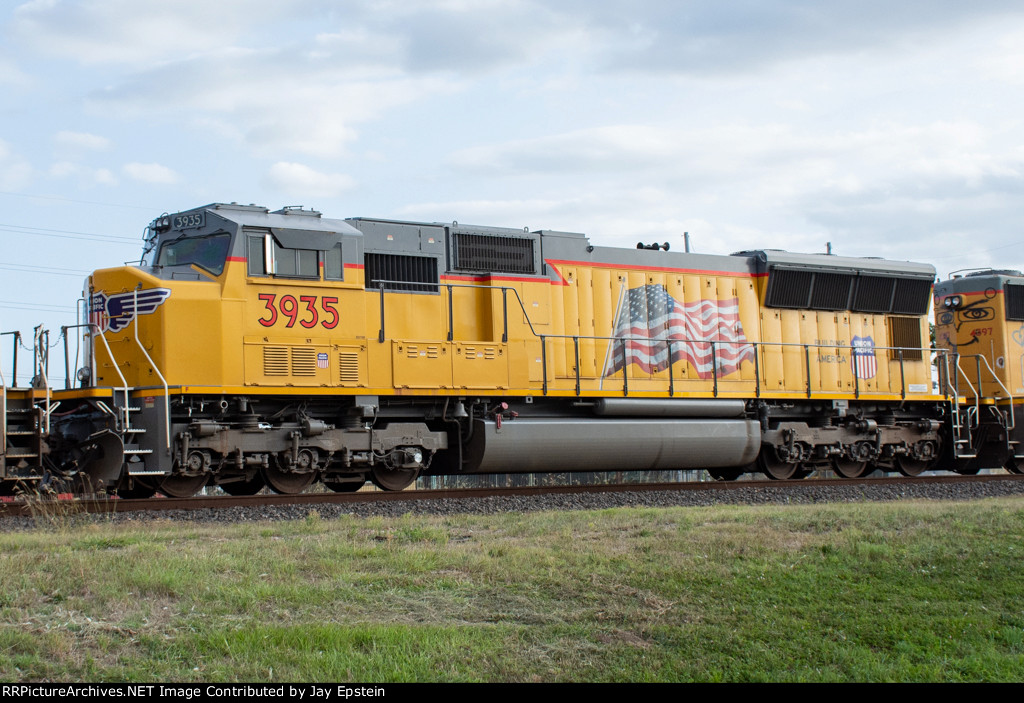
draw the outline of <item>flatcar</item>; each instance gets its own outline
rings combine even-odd
[[[758,471],[776,479],[799,478],[824,468],[848,478],[879,470],[915,475],[938,466],[968,472],[985,462],[1018,466],[995,442],[1017,457],[1006,429],[1015,418],[986,376],[973,401],[958,395],[964,359],[952,348],[930,349],[928,316],[936,271],[927,264],[762,249],[721,256],[668,251],[668,246],[638,244],[637,250],[595,246],[581,233],[364,218],[330,219],[313,210],[218,203],[156,218],[148,227],[140,262],[96,271],[86,280],[80,323],[62,329],[65,350],[79,337],[86,351],[65,368],[75,387],[51,389],[45,343],[38,343],[32,388],[5,388],[0,488],[59,476],[129,496],[190,495],[211,484],[233,494],[301,492],[318,480],[334,491],[358,490],[368,479],[384,489],[402,489],[422,475],[703,468],[720,480]],[[932,385],[933,359],[947,374],[941,388]],[[1020,374],[1005,383],[1021,386]]]

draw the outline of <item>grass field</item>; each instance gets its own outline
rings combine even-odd
[[[1024,681],[1024,498],[977,502],[637,509],[584,512],[323,520],[314,512],[303,521],[229,525],[167,522],[76,526],[42,520],[39,531],[0,535],[0,680],[269,681]]]

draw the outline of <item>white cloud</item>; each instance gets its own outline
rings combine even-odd
[[[315,197],[335,197],[355,186],[354,178],[345,174],[319,172],[303,164],[286,162],[278,162],[271,167],[264,178],[264,184],[268,187],[288,195]]]
[[[158,163],[150,163],[146,164],[135,162],[123,165],[122,170],[126,175],[135,180],[147,183],[158,184],[172,184],[177,183],[180,179],[179,175],[171,169]]]
[[[116,185],[118,181],[112,172],[106,168],[95,169],[76,163],[68,161],[60,161],[55,163],[50,167],[49,174],[55,178],[62,179],[76,177],[79,183],[85,186],[100,185]]]
[[[59,132],[54,135],[54,142],[58,147],[72,150],[83,151],[101,151],[110,148],[110,140],[104,137],[88,133],[68,131],[64,130]]]
[[[18,154],[14,153],[4,140],[0,140],[0,189],[7,190],[17,190],[23,188],[32,180],[33,170],[30,164]]]
[[[227,50],[164,65],[138,74],[120,85],[92,94],[90,102],[97,109],[112,115],[142,117],[157,111],[163,118],[176,113],[220,136],[235,135],[261,156],[280,156],[284,150],[319,156],[340,156],[357,136],[356,126],[373,121],[389,110],[425,97],[454,91],[451,81],[437,77],[406,77],[390,68],[347,63],[335,56],[311,58],[296,48],[285,50]],[[176,96],[172,105],[165,102],[168,95]]]
[[[122,63],[127,64],[146,63],[208,50],[212,46],[224,46],[254,26],[285,16],[303,3],[248,0],[176,0],[170,3],[151,3],[132,0],[95,0],[88,2],[69,0],[33,0],[15,8],[9,30],[15,40],[39,52],[68,58],[84,64]]]

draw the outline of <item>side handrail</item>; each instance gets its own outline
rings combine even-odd
[[[547,341],[552,339],[573,340],[575,358],[579,357],[579,340],[619,342],[642,341],[650,343],[681,344],[708,344],[712,358],[712,378],[714,394],[717,398],[719,377],[717,359],[717,345],[738,343],[722,340],[690,339],[659,337],[569,335],[539,334],[535,328],[517,288],[510,286],[401,281],[397,280],[374,279],[380,298],[380,322],[378,342],[382,343],[386,340],[385,327],[385,293],[439,292],[442,287],[447,289],[448,328],[446,341],[453,342],[454,334],[452,293],[454,288],[469,288],[479,290],[502,290],[503,324],[502,344],[508,342],[508,316],[507,295],[510,290],[515,297],[531,335],[541,342],[542,390],[546,394],[549,388],[547,365]],[[796,348],[803,350],[807,398],[813,397],[810,349],[846,349],[853,358],[858,350],[852,345],[783,343],[748,341],[737,344],[751,347],[754,353],[755,377],[755,391],[759,398],[761,393],[761,365],[765,347]],[[872,352],[893,352],[900,369],[901,398],[905,400],[907,395],[905,357],[907,352],[919,353],[921,362],[931,353],[944,353],[945,350],[922,347],[893,347],[873,346]],[[859,398],[861,376],[854,367],[854,395]],[[575,384],[579,395],[581,375],[578,360],[574,370]],[[416,286],[415,290],[387,290],[387,285],[410,287]],[[623,373],[623,392],[628,395],[628,374]],[[669,381],[671,394],[674,395],[674,378],[670,366]],[[622,344],[626,349],[624,355],[628,361],[628,344]]]
[[[165,416],[164,420],[165,430],[165,445],[167,454],[171,455],[170,411],[169,402],[169,390],[168,385],[163,375],[148,353],[141,341],[139,335],[138,327],[139,315],[136,313],[134,321],[134,329],[135,341],[162,383],[164,392]],[[134,291],[134,309],[138,311],[138,286]]]
[[[49,335],[48,331],[39,326],[34,329],[33,348],[33,353],[36,376],[41,378],[45,394],[44,421],[44,431],[48,436],[50,429],[50,422],[52,391],[48,379]]]
[[[1011,408],[1014,403],[1014,396],[1004,384],[992,368],[988,360],[985,356],[978,354],[965,356],[957,355],[957,368],[960,374],[962,374],[974,393],[975,405],[975,412],[978,413],[978,409],[980,404],[982,384],[981,374],[982,372],[982,363],[998,385],[1005,393],[1010,402]],[[977,392],[964,371],[960,366],[960,360],[964,358],[975,358],[978,387]],[[1009,421],[1006,426],[1009,431],[1015,429],[1015,415],[1012,411],[1008,413],[1009,417]],[[992,396],[993,400],[998,400],[1001,396]]]

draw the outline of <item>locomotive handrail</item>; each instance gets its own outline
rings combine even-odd
[[[163,375],[146,350],[139,337],[138,326],[140,316],[136,314],[134,320],[134,333],[136,342],[152,368],[156,373],[163,386],[164,392],[165,416],[165,437],[166,441],[165,446],[167,455],[171,454],[170,412],[169,391],[168,385]],[[138,310],[138,297],[139,285],[134,289],[134,300],[135,310]],[[126,425],[126,431],[130,426]],[[128,417],[126,414],[126,421]]]
[[[380,295],[380,328],[378,338],[379,343],[385,342],[385,292],[406,292],[386,289],[386,285],[427,286],[438,290],[442,287],[447,288],[447,308],[448,318],[447,341],[454,342],[454,321],[452,293],[454,288],[465,288],[502,291],[503,343],[508,342],[508,323],[507,292],[512,291],[524,316],[524,321],[533,337],[541,342],[542,393],[546,395],[549,389],[547,354],[547,341],[552,339],[573,340],[575,364],[573,376],[578,396],[581,391],[581,376],[579,360],[579,340],[622,342],[641,340],[651,343],[663,342],[669,345],[669,358],[671,358],[671,344],[676,343],[710,345],[712,360],[711,370],[712,392],[716,398],[719,394],[719,377],[717,361],[717,344],[730,343],[723,340],[691,339],[659,337],[540,334],[534,327],[518,289],[513,286],[417,282],[375,279]],[[842,345],[763,342],[742,342],[754,351],[755,391],[757,398],[762,394],[760,366],[763,360],[765,346],[783,349],[789,347],[803,349],[807,398],[813,397],[810,349],[845,349]],[[905,401],[907,393],[904,351],[924,354],[942,351],[924,347],[897,347],[875,346],[872,351],[893,351],[900,366],[900,395]],[[860,375],[855,369],[853,374],[855,398],[860,398]],[[675,395],[674,376],[669,366],[669,396]],[[623,368],[628,368],[628,344],[623,344]],[[628,373],[623,372],[623,393],[628,396]],[[852,344],[848,347],[852,357],[857,351]]]
[[[34,328],[33,349],[34,370],[41,379],[45,390],[44,431],[48,436],[50,429],[50,420],[52,391],[48,379],[49,333],[41,325]]]
[[[1011,408],[1009,415],[1009,421],[1005,428],[1012,431],[1015,427],[1015,414],[1012,409],[1015,400],[1013,395],[1000,379],[991,366],[987,358],[980,354],[964,356],[957,354],[957,369],[971,388],[975,401],[974,405],[976,414],[979,413],[980,400],[982,396],[982,387],[981,366],[982,362],[995,381],[1005,393],[1010,402]],[[976,362],[978,388],[976,391],[966,374],[960,366],[960,360],[964,358],[974,358]],[[993,396],[993,400],[998,400],[1000,396]]]
[[[708,344],[712,355],[711,376],[712,386],[713,397],[719,397],[719,370],[717,364],[717,346],[724,343],[752,347],[754,354],[755,392],[756,398],[761,396],[761,380],[760,365],[763,361],[763,351],[759,354],[759,348],[772,347],[802,349],[804,353],[805,379],[807,397],[812,398],[814,393],[811,378],[810,349],[832,349],[847,348],[842,345],[763,342],[748,342],[738,343],[721,340],[695,339],[670,337],[571,335],[538,335],[541,343],[542,381],[542,393],[546,395],[549,389],[547,363],[547,341],[551,339],[573,340],[576,362],[572,377],[579,396],[582,376],[579,368],[578,355],[578,340],[587,340],[617,342],[640,341],[651,343],[666,343],[670,360],[672,356],[673,343]],[[907,390],[904,352],[921,353],[923,363],[925,353],[947,354],[945,350],[926,347],[897,347],[875,346],[873,352],[887,351],[896,353],[896,358],[891,360],[900,362],[900,397],[906,400]],[[860,398],[860,375],[854,368],[854,398]],[[675,377],[669,365],[669,396],[675,397]],[[628,344],[623,344],[623,369],[628,368]],[[628,396],[628,373],[623,372],[623,393]],[[851,357],[857,349],[850,344]]]
[[[448,310],[448,324],[447,341],[453,341],[454,326],[453,319],[452,288],[470,288],[480,290],[502,290],[503,326],[502,343],[508,343],[508,321],[507,294],[510,290],[514,294],[524,316],[524,320],[534,337],[541,338],[546,335],[541,335],[534,329],[528,313],[517,289],[512,286],[502,286],[467,284],[439,283],[426,283],[379,279],[374,279],[378,285],[380,296],[380,328],[378,340],[382,344],[385,340],[385,313],[384,292],[410,292],[408,291],[388,291],[384,284],[429,286],[437,288],[444,287],[448,290],[447,304]]]
[[[95,329],[94,337],[99,337],[103,344],[112,363],[113,368],[118,375],[123,385],[119,388],[113,390],[123,390],[125,399],[124,405],[122,409],[120,421],[122,425],[120,431],[127,429],[129,425],[129,421],[128,417],[130,401],[130,389],[125,378],[121,372],[118,364],[103,333],[98,324],[90,322],[85,325]],[[95,366],[93,372],[95,378]]]
[[[12,370],[12,381],[11,388],[17,388],[17,363],[19,343],[21,339],[21,335],[20,331],[0,332],[0,336],[13,335],[13,347]],[[0,383],[3,383],[2,369],[0,369]]]

